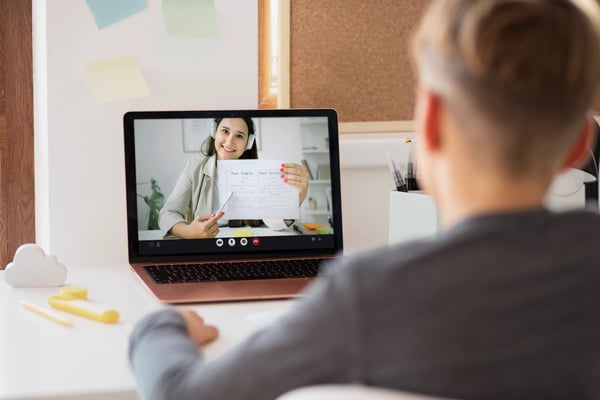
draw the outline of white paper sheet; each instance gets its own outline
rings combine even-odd
[[[226,219],[299,219],[299,189],[295,186],[284,182],[280,170],[282,162],[275,160],[220,160],[217,167],[218,175],[219,199],[226,199],[229,193],[233,192],[233,196],[224,209]]]

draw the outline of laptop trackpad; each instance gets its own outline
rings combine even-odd
[[[277,279],[257,281],[237,281],[219,282],[218,285],[225,293],[228,299],[271,299],[297,297],[304,288],[312,279],[306,278],[299,278],[297,279]]]

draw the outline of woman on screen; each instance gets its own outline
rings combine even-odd
[[[244,118],[216,118],[211,129],[211,134],[202,145],[202,153],[205,157],[201,159],[189,160],[186,165],[160,213],[159,220],[160,229],[164,236],[170,234],[182,238],[213,238],[219,233],[219,221],[224,216],[223,212],[216,213],[220,204],[223,199],[219,199],[219,195],[217,179],[217,160],[258,159],[254,124],[251,118]],[[286,182],[299,187],[299,205],[303,202],[306,197],[308,188],[308,173],[305,168],[298,164],[288,163],[283,166],[282,177]],[[228,221],[233,225],[235,221]]]

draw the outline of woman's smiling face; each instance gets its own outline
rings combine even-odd
[[[215,133],[215,147],[217,155],[217,159],[222,160],[228,160],[239,159],[246,149],[246,145],[249,137],[248,131],[248,127],[243,119],[235,118],[223,118],[220,122]]]

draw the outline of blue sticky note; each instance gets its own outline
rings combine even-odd
[[[86,0],[88,7],[92,14],[99,29],[103,28],[128,17],[147,8],[146,0]]]

